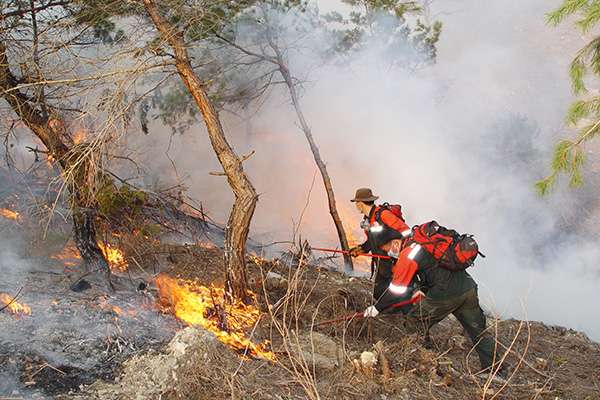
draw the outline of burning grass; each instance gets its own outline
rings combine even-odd
[[[19,315],[31,315],[31,310],[29,306],[25,304],[21,304],[17,302],[14,298],[4,293],[0,293],[0,311],[4,309],[8,309],[13,313]]]
[[[17,220],[17,221],[21,220],[21,215],[17,212],[6,209],[0,209],[0,216],[1,216],[8,219]]]
[[[109,263],[111,270],[123,272],[128,268],[128,264],[125,260],[125,257],[122,251],[109,243],[105,244],[99,243],[99,246],[103,252],[105,257]]]
[[[245,330],[256,324],[261,316],[258,309],[239,302],[233,304],[227,299],[223,288],[201,286],[194,282],[177,280],[161,274],[155,281],[159,291],[159,304],[170,309],[176,316],[189,325],[201,325],[215,334],[220,341],[227,344],[242,357],[251,359],[260,358],[275,360],[275,355],[271,352],[266,350],[267,343],[257,345],[251,342],[246,336]],[[254,296],[253,292],[248,295]]]
[[[448,318],[432,330],[432,348],[425,348],[421,339],[405,336],[402,315],[383,314],[374,319],[360,318],[311,328],[311,324],[361,312],[368,303],[371,281],[303,263],[300,267],[257,257],[248,258],[249,287],[252,291],[255,308],[229,304],[221,289],[223,273],[222,254],[213,248],[152,243],[145,247],[125,241],[124,254],[134,254],[136,260],[119,283],[120,292],[110,295],[100,291],[98,285],[80,294],[68,291],[69,283],[57,274],[49,275],[58,295],[45,303],[31,297],[18,298],[19,304],[32,306],[37,316],[17,319],[5,311],[0,314],[6,329],[18,332],[25,346],[44,339],[38,358],[28,355],[32,361],[22,363],[23,382],[32,382],[39,388],[50,388],[53,380],[63,382],[60,391],[51,393],[55,400],[167,399],[373,399],[534,399],[539,400],[600,398],[597,382],[600,377],[600,352],[597,345],[573,331],[546,326],[540,323],[526,323],[528,330],[523,330],[521,321],[498,321],[499,340],[510,348],[507,361],[515,375],[507,387],[484,381],[469,374],[478,367],[477,357],[470,351],[470,342],[457,320]],[[28,330],[41,316],[57,320],[42,332],[28,336]],[[78,321],[91,326],[91,333],[78,334],[75,327]],[[16,352],[4,358],[0,352],[0,366],[4,367],[17,357]],[[37,278],[40,295],[49,280],[45,275]],[[56,356],[69,353],[70,361],[56,362]],[[251,356],[252,345],[272,356],[257,353]],[[93,368],[88,364],[93,357],[99,358]],[[155,324],[162,324],[160,336]],[[94,373],[100,364],[106,369]],[[221,338],[222,333],[235,335]],[[155,345],[147,346],[152,337]]]

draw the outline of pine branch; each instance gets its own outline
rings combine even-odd
[[[583,8],[588,4],[589,0],[565,0],[559,7],[552,12],[547,15],[547,23],[553,26],[557,26],[562,22],[568,17],[577,11]]]
[[[547,178],[534,184],[534,188],[538,194],[545,195],[555,188],[559,173],[569,176],[569,188],[581,187],[584,183],[582,168],[586,162],[585,154],[581,146],[585,142],[597,136],[600,124],[600,96],[595,96],[590,98],[578,100],[571,103],[566,113],[565,122],[568,126],[576,126],[588,119],[597,121],[582,128],[575,140],[567,139],[562,140],[554,146],[552,159],[550,163],[552,174]],[[600,76],[600,36],[592,39],[580,50],[569,66],[569,73],[572,83],[572,90],[575,95],[580,95],[587,92],[585,80],[588,75]],[[575,22],[575,26],[585,34],[600,21],[600,0],[564,0],[560,6],[547,15],[547,23],[556,26],[575,13],[581,12],[582,16]]]
[[[595,25],[600,19],[600,2],[596,1],[592,1],[585,9],[584,16],[575,22],[575,26],[579,28],[583,34],[587,34]]]

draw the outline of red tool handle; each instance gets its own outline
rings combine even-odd
[[[311,250],[334,252],[348,254],[350,253],[347,251],[338,250],[330,249],[318,248],[310,247]],[[359,253],[356,255],[361,256],[367,256],[377,258],[382,258],[387,259],[391,258],[389,256],[372,254],[364,253]]]
[[[322,322],[313,324],[312,323],[311,328],[314,327],[342,321],[350,320],[356,317],[359,317],[364,315],[364,310],[363,312],[349,316],[344,317],[332,320]],[[411,303],[415,303],[419,301],[423,296],[423,294],[419,293],[419,294],[412,298],[404,302],[396,304],[392,306],[387,308],[388,309],[396,308],[397,307]]]

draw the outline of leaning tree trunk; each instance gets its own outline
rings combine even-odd
[[[316,145],[309,126],[304,117],[299,101],[298,95],[290,71],[286,66],[279,48],[274,42],[268,30],[267,35],[271,48],[275,51],[279,70],[289,90],[292,103],[298,117],[302,131],[303,131],[308,142],[316,163],[321,174],[327,195],[329,210],[335,226],[341,246],[343,251],[349,252],[349,247],[346,235],[341,219],[337,210],[335,196],[326,166],[322,159],[318,148]],[[353,263],[351,257],[345,253],[344,256],[345,265],[349,270],[353,270]]]
[[[234,192],[235,199],[227,225],[224,251],[226,268],[226,288],[235,298],[247,303],[248,299],[246,265],[246,241],[248,236],[250,224],[258,199],[255,189],[243,169],[242,161],[235,153],[227,141],[217,113],[208,96],[204,82],[200,80],[193,70],[183,37],[183,33],[171,25],[158,11],[156,4],[151,0],[143,0],[144,5],[154,24],[163,38],[168,42],[174,53],[176,67],[181,77],[193,96],[204,118],[212,145],[223,168],[229,184]]]
[[[304,117],[299,104],[297,93],[293,84],[289,69],[281,70],[290,92],[291,99],[300,122],[301,127],[309,144],[313,156],[321,174],[327,195],[329,210],[333,220],[343,252],[344,251],[349,252],[349,247],[345,231],[341,219],[337,210],[335,196],[327,169],[325,164],[321,158],[318,148],[315,143],[310,129]],[[353,263],[351,257],[346,253],[342,254],[346,265],[349,270],[353,270]]]
[[[66,136],[66,130],[57,117],[51,127],[51,117],[39,111],[45,104],[39,104],[40,99],[32,99],[18,89],[18,81],[10,70],[4,43],[0,41],[0,96],[5,99],[20,119],[39,139],[47,149],[48,156],[57,161],[65,174],[70,191],[71,199],[73,206],[73,220],[76,246],[86,267],[93,271],[98,269],[105,270],[108,280],[108,284],[111,289],[110,272],[107,260],[96,242],[94,223],[93,217],[88,214],[82,214],[80,209],[88,206],[82,191],[86,186],[86,178],[85,174],[74,172],[73,168],[83,170],[81,166],[87,164],[79,157],[83,157],[82,153],[74,151],[63,140]]]

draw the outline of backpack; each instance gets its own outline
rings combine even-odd
[[[455,229],[448,229],[440,225],[435,221],[431,221],[413,228],[413,240],[418,243],[430,253],[434,258],[439,260],[438,266],[452,271],[463,270],[473,265],[475,259],[479,254],[483,258],[486,256],[479,251],[478,245],[471,234],[459,234]]]
[[[380,207],[376,212],[374,216],[376,221],[381,221],[381,217],[380,216],[382,211],[384,210],[388,210],[392,212],[395,216],[399,218],[403,221],[405,222],[404,218],[403,217],[401,209],[401,205],[397,204],[390,204],[386,202],[378,206]]]

